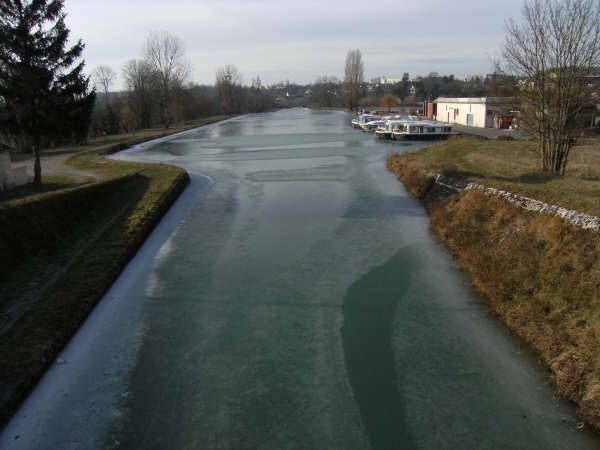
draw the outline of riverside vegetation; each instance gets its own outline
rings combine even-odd
[[[189,181],[186,171],[169,165],[125,162],[106,159],[106,154],[124,149],[133,144],[184,130],[188,126],[142,131],[135,136],[124,135],[93,141],[88,145],[57,150],[73,153],[66,164],[94,176],[82,182],[65,177],[49,177],[48,183],[36,188],[29,186],[0,198],[0,285],[0,422],[6,421],[79,327]],[[195,126],[224,119],[218,116],[198,121]]]
[[[475,287],[488,298],[492,309],[511,329],[533,348],[550,371],[552,381],[559,392],[577,405],[582,418],[600,431],[600,243],[597,232],[579,229],[552,215],[528,212],[499,198],[490,197],[477,190],[468,190],[452,195],[435,196],[432,173],[439,173],[464,181],[479,183],[594,215],[600,215],[600,138],[589,138],[574,148],[567,175],[555,177],[537,172],[537,154],[534,142],[490,141],[468,137],[457,137],[418,152],[391,156],[387,160],[389,169],[395,173],[413,195],[425,202],[431,219],[431,228],[447,246],[470,277]]]

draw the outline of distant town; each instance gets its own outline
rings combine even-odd
[[[426,75],[412,76],[406,72],[400,77],[379,76],[362,83],[358,108],[384,112],[400,111],[446,122],[478,127],[505,128],[518,127],[518,108],[512,99],[518,86],[518,80],[498,73],[475,75],[463,78],[432,72]],[[237,105],[223,109],[217,86],[188,83],[175,93],[175,107],[172,112],[174,122],[185,122],[199,116],[208,116],[224,112],[233,113],[258,112],[276,108],[302,107],[323,108],[343,108],[347,106],[344,94],[344,81],[332,76],[324,76],[307,85],[299,84],[289,80],[271,84],[262,84],[260,77],[253,78],[249,84],[239,88]],[[123,129],[131,129],[134,125],[128,124],[130,92],[108,92],[107,101],[98,101],[91,118],[90,132],[93,137],[118,132],[120,122]],[[587,76],[591,94],[588,104],[588,122],[591,128],[600,124],[600,68]],[[486,104],[487,110],[475,112],[473,117],[467,116],[468,112],[461,111],[464,106],[474,103]],[[112,118],[116,110],[126,117]],[[442,104],[443,112],[437,107],[438,103]],[[452,113],[448,114],[448,108],[452,108]],[[111,109],[105,108],[110,103]]]

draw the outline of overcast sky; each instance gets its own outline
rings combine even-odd
[[[151,31],[167,31],[176,35],[184,42],[186,55],[192,66],[190,81],[213,84],[217,67],[227,64],[236,65],[247,83],[258,74],[266,84],[288,79],[301,83],[309,83],[324,74],[342,77],[346,51],[351,48],[359,48],[363,55],[366,79],[377,76],[400,77],[404,71],[413,76],[433,71],[460,76],[489,72],[492,66],[491,57],[498,52],[503,42],[505,19],[520,17],[521,0],[376,0],[171,0],[66,0],[67,22],[73,38],[82,38],[86,45],[84,56],[88,71],[101,64],[110,65],[119,75],[119,88],[121,84],[121,68],[126,61],[141,56],[145,39]]]

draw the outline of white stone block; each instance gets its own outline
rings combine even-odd
[[[10,188],[11,182],[11,162],[9,153],[5,152],[0,152],[0,192],[4,191]]]
[[[27,185],[28,181],[27,167],[23,166],[21,167],[13,168],[12,171],[12,179],[14,187],[19,186]]]

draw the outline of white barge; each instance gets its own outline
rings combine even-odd
[[[356,118],[352,120],[352,126],[355,128],[360,128],[366,131],[365,128],[366,127],[368,123],[382,119],[382,117],[380,116],[375,115],[366,113],[361,113],[363,114],[359,114]]]
[[[376,120],[372,120],[368,122],[361,125],[362,130],[366,132],[372,132],[385,125],[386,121],[386,120],[382,119],[378,119]]]
[[[431,139],[441,139],[453,135],[457,135],[459,132],[454,131],[451,125],[446,123],[423,120],[415,120],[413,121],[405,121],[401,126],[397,126],[391,133],[391,137],[396,140],[403,139],[418,139],[422,140]]]
[[[375,137],[379,139],[440,139],[457,134],[453,129],[451,124],[428,120],[420,120],[415,116],[407,116],[395,115],[383,116],[366,113],[362,113],[352,120],[352,126],[361,129],[366,132],[374,132]]]
[[[412,122],[417,120],[417,116],[394,116],[392,119],[386,120],[384,124],[376,129],[375,133],[375,137],[379,139],[392,139],[393,133],[403,129],[404,124],[408,122]]]

